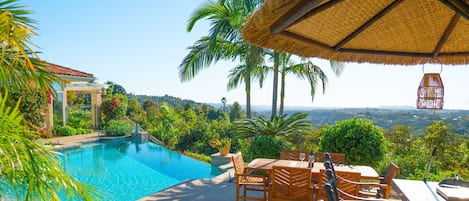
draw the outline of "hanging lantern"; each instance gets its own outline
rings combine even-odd
[[[417,109],[442,109],[443,107],[444,87],[439,73],[426,73],[423,77],[419,86],[417,94],[418,98],[417,99]]]

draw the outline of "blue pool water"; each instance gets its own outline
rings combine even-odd
[[[107,198],[114,201],[133,201],[159,191],[188,179],[203,178],[210,178],[220,174],[217,168],[213,168],[208,164],[196,160],[165,148],[156,144],[149,142],[143,142],[138,139],[126,139],[117,141],[94,143],[83,146],[77,149],[69,149],[62,151],[65,170],[80,181],[89,183],[98,186],[101,192],[104,192]]]

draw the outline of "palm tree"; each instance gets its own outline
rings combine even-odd
[[[234,122],[235,127],[237,131],[239,137],[253,137],[259,135],[290,136],[288,135],[302,135],[310,133],[312,130],[312,122],[305,118],[309,115],[303,113],[297,113],[289,117],[285,115],[280,116],[276,116],[271,119],[267,119],[261,116],[257,119],[241,119]]]
[[[285,84],[286,74],[290,73],[301,79],[307,79],[311,89],[310,93],[313,101],[316,90],[316,87],[319,81],[321,82],[322,86],[322,90],[324,91],[328,80],[326,75],[319,66],[315,65],[310,61],[302,62],[304,63],[295,64],[290,60],[291,56],[290,54],[281,54],[281,63],[282,67],[281,72],[281,80],[280,105],[279,114],[282,115],[284,111]]]
[[[79,182],[63,171],[62,165],[54,152],[36,143],[27,137],[33,132],[28,130],[22,117],[19,113],[18,102],[15,107],[6,106],[7,92],[0,97],[0,181],[16,191],[17,199],[32,200],[59,200],[59,192],[63,192],[68,199],[93,200],[99,199],[97,192],[93,187]],[[6,88],[28,88],[37,87],[45,94],[52,89],[52,83],[59,79],[45,69],[45,63],[41,61],[33,49],[34,45],[29,39],[35,35],[33,25],[35,21],[28,17],[31,12],[24,10],[23,6],[17,5],[17,0],[0,1],[0,47],[1,51],[0,74],[0,85]]]
[[[322,68],[312,63],[310,60],[302,59],[302,63],[295,64],[291,59],[291,54],[285,53],[280,53],[278,56],[279,64],[281,67],[280,71],[281,75],[280,104],[279,112],[279,116],[282,116],[284,112],[285,85],[286,79],[286,74],[291,74],[295,75],[298,79],[308,80],[310,87],[310,94],[313,102],[316,92],[316,88],[319,82],[322,84],[322,90],[324,94],[327,83],[328,79]],[[344,67],[343,63],[331,61],[331,68],[336,75],[340,75],[343,71]]]
[[[311,89],[312,100],[314,99],[315,89],[317,84],[318,78],[322,81],[321,76],[324,76],[323,89],[323,93],[325,88],[324,88],[327,81],[327,77],[320,68],[314,65],[309,61],[303,58],[301,59],[308,61],[301,64],[294,64],[290,61],[291,55],[286,53],[282,53],[275,51],[267,51],[266,53],[271,56],[271,60],[273,60],[273,71],[274,75],[273,80],[272,112],[271,118],[277,115],[277,108],[278,76],[279,71],[282,73],[281,86],[281,92],[280,107],[279,116],[282,116],[284,111],[285,79],[285,73],[292,73],[296,75],[301,79],[307,79],[310,81]],[[343,72],[344,68],[344,63],[334,61],[330,61],[331,68],[335,75],[339,76]],[[297,69],[284,70],[284,68],[288,68],[289,65],[298,65]],[[306,69],[300,69],[302,65]],[[296,72],[292,70],[297,70]],[[311,81],[316,81],[312,83]]]
[[[25,8],[16,4],[17,0],[0,1],[0,47],[1,51],[0,74],[0,85],[9,87],[28,88],[35,86],[41,88],[46,94],[46,91],[52,89],[52,83],[58,80],[58,78],[47,71],[45,62],[41,61],[38,56],[32,48],[35,45],[31,42],[30,38],[35,35],[34,28],[35,21],[28,17],[31,12],[23,9]]]
[[[226,97],[222,97],[221,101],[222,103],[222,111],[225,112],[225,108],[227,101]]]
[[[231,0],[217,0],[208,2],[194,12],[188,22],[187,29],[190,33],[196,22],[203,19],[207,19],[211,20],[211,26],[209,35],[202,38],[195,42],[194,46],[189,47],[190,51],[179,67],[179,73],[181,81],[187,81],[193,78],[201,70],[220,60],[239,60],[241,64],[245,69],[242,81],[245,83],[246,101],[246,114],[249,119],[251,116],[250,90],[251,86],[251,71],[263,63],[263,59],[264,53],[263,49],[248,44],[243,40],[240,30],[245,21],[252,13],[256,7],[263,2],[260,0],[247,0],[243,1]]]
[[[0,171],[0,181],[7,183],[7,186],[15,190],[16,194],[11,196],[15,196],[19,200],[60,200],[59,196],[59,192],[64,191],[68,200],[80,197],[80,200],[99,200],[99,195],[95,188],[87,184],[81,183],[63,171],[63,166],[57,157],[55,152],[51,151],[50,149],[38,144],[27,137],[31,133],[23,123],[22,117],[19,113],[18,104],[13,108],[7,106],[6,101],[8,94],[0,95]]]
[[[272,111],[271,118],[277,116],[277,107],[278,89],[278,82],[279,64],[279,57],[280,53],[275,51],[273,53],[273,71],[274,75],[273,80],[273,86],[272,105]]]

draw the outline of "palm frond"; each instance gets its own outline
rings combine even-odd
[[[245,138],[246,137],[251,137],[259,135],[273,135],[278,136],[301,135],[306,134],[312,132],[312,126],[311,121],[307,120],[307,114],[303,113],[297,113],[289,117],[286,115],[279,116],[275,116],[272,120],[267,119],[261,116],[256,119],[243,119],[235,121],[234,124],[239,137]]]
[[[345,70],[345,64],[346,63],[342,62],[333,61],[331,59],[330,63],[332,71],[334,72],[336,76],[340,76]]]
[[[179,67],[179,76],[182,81],[187,81],[194,78],[202,69],[207,68],[213,63],[220,60],[227,59],[232,59],[236,57],[237,47],[233,44],[222,40],[212,41],[209,37],[205,36],[195,42],[193,46],[189,47],[190,51],[188,55],[185,56],[182,62]]]
[[[0,94],[0,165],[2,173],[0,176],[0,181],[6,181],[9,187],[17,190],[16,195],[18,199],[31,200],[59,200],[59,192],[63,192],[68,199],[78,199],[87,201],[96,200],[100,200],[100,195],[96,188],[87,184],[82,183],[65,173],[62,165],[54,152],[47,148],[36,143],[27,137],[29,132],[22,122],[23,120],[18,108],[19,101],[14,108],[10,108],[5,104],[8,94],[6,91],[4,96]]]
[[[34,26],[35,21],[26,16],[32,12],[23,9],[25,8],[17,5],[15,0],[10,0],[0,2],[0,41],[4,41],[0,45],[0,49],[1,53],[0,58],[0,84],[5,86],[14,87],[38,87],[45,91],[52,89],[52,81],[59,79],[49,72],[48,72],[33,49],[35,46],[30,39],[31,37],[36,35],[34,32],[35,27]]]

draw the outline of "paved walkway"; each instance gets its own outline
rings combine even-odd
[[[87,143],[98,141],[98,140],[105,135],[98,131],[91,134],[76,135],[70,136],[58,137],[46,139],[45,140],[54,144],[54,149],[63,149],[75,147],[80,147],[82,144]]]

